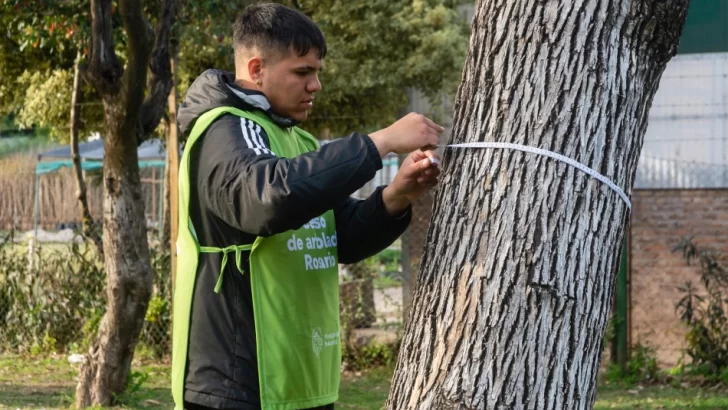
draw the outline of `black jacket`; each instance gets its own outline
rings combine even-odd
[[[356,200],[348,197],[371,179],[382,165],[378,151],[368,136],[357,133],[324,145],[319,150],[288,159],[278,157],[270,151],[268,138],[263,128],[247,119],[227,114],[214,121],[191,151],[190,176],[190,215],[200,245],[221,247],[252,243],[257,236],[268,236],[299,228],[306,222],[330,209],[336,213],[339,263],[352,263],[370,256],[389,246],[409,226],[410,211],[398,217],[389,216],[383,205],[380,186],[367,200]],[[260,406],[253,310],[248,260],[243,263],[246,274],[240,274],[233,263],[227,263],[223,287],[218,295],[213,291],[220,270],[221,254],[204,252],[200,257],[192,305],[189,345],[184,399],[188,402],[219,409],[256,409]],[[187,138],[198,116],[218,106],[231,106],[246,110],[263,110],[275,122],[285,128],[296,124],[292,119],[279,117],[270,112],[268,102],[262,94],[234,86],[232,74],[209,69],[193,82],[179,111],[179,124],[182,137]]]

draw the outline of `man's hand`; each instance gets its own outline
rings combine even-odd
[[[379,151],[382,158],[392,151],[398,154],[407,154],[418,149],[427,149],[435,147],[439,144],[439,136],[445,129],[423,115],[415,113],[410,113],[386,128],[372,133],[369,135]]]
[[[385,207],[390,215],[397,215],[401,213],[413,202],[418,199],[430,189],[437,184],[440,172],[439,165],[440,159],[433,151],[424,151],[418,150],[410,154],[401,165],[397,174],[392,183],[383,190],[382,196]]]

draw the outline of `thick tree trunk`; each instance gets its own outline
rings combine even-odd
[[[105,112],[105,123],[103,171],[104,175],[104,232],[103,239],[108,302],[107,309],[80,373],[76,393],[76,403],[79,408],[95,405],[109,406],[114,396],[125,390],[135,348],[141,331],[152,288],[154,274],[150,260],[138,162],[137,147],[157,126],[164,110],[164,104],[172,84],[168,55],[169,32],[174,19],[176,0],[162,0],[158,29],[155,37],[138,0],[120,0],[118,4],[127,39],[127,67],[123,66],[115,53],[112,32],[112,0],[91,0],[92,32],[91,58],[86,78],[102,96]],[[148,69],[153,73],[150,83],[146,82]]]
[[[123,115],[114,116],[117,122],[107,116],[104,162],[104,246],[108,304],[96,338],[89,351],[89,361],[83,366],[77,390],[77,407],[85,407],[93,404],[108,405],[112,403],[112,393],[118,394],[125,389],[133,355],[143,323],[151,291],[154,274],[150,262],[140,181],[136,144],[125,143],[124,139],[134,134],[134,119],[125,120]],[[113,103],[106,101],[107,107]],[[127,112],[127,118],[133,114]]]
[[[577,169],[545,157],[511,150],[448,149],[444,157],[443,182],[435,196],[433,217],[421,265],[418,282],[387,405],[387,409],[585,409],[593,406],[597,373],[619,259],[621,242],[629,214],[628,206],[611,189]],[[456,102],[452,143],[483,141],[513,142],[546,149],[566,155],[602,173],[630,194],[652,99],[667,61],[675,54],[690,0],[597,0],[534,2],[530,0],[481,0],[477,3],[468,58]]]
[[[101,229],[97,225],[91,215],[88,204],[86,185],[84,180],[79,151],[80,105],[82,96],[81,89],[81,79],[80,52],[77,57],[74,69],[74,78],[70,116],[70,143],[71,157],[73,165],[74,176],[77,188],[77,197],[82,220],[82,233],[87,242],[93,244],[98,259],[103,261],[103,245],[101,235]]]

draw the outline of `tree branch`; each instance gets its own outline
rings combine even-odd
[[[177,5],[175,0],[163,0],[154,48],[149,66],[152,75],[148,82],[149,94],[142,107],[140,120],[141,124],[141,134],[138,138],[139,143],[146,139],[158,125],[164,112],[165,104],[174,83],[170,61],[172,42],[172,30],[175,20]]]
[[[91,42],[89,66],[86,72],[86,80],[105,98],[116,96],[121,88],[121,80],[124,70],[115,52],[114,48],[112,18],[112,0],[91,0]]]
[[[147,66],[150,57],[153,39],[153,32],[149,21],[145,18],[143,8],[140,0],[119,0],[119,9],[125,31],[128,39],[127,66],[124,81],[126,113],[132,113],[138,110],[144,99]],[[137,131],[137,138],[140,133]]]
[[[80,51],[77,55],[74,70],[74,80],[71,105],[70,118],[70,142],[71,156],[73,164],[74,175],[77,187],[77,197],[82,218],[82,232],[83,236],[86,240],[90,240],[95,248],[97,258],[103,262],[103,246],[100,229],[95,222],[92,217],[88,206],[86,185],[84,180],[78,143],[80,123],[80,105],[82,96],[81,87],[82,69]]]

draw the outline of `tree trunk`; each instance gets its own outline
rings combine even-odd
[[[88,205],[86,185],[84,179],[79,150],[80,106],[82,96],[81,89],[81,82],[82,72],[80,62],[81,56],[78,52],[74,69],[74,77],[70,115],[70,147],[74,176],[77,188],[77,197],[82,220],[82,233],[87,242],[93,244],[96,255],[99,260],[103,260],[103,245],[101,235],[101,230],[92,218]]]
[[[434,201],[434,210],[412,307],[386,408],[391,409],[582,409],[593,407],[598,368],[624,233],[630,210],[617,194],[587,174],[550,158],[511,150],[448,149],[443,158],[443,179]],[[456,102],[452,143],[483,141],[510,142],[548,149],[573,158],[607,176],[630,195],[651,103],[667,61],[675,54],[690,0],[595,0],[535,2],[528,0],[479,0],[476,6],[470,48]]]
[[[170,169],[171,161],[168,142],[170,141],[169,134],[170,132],[169,127],[170,125],[168,120],[163,120],[164,126],[164,132],[166,136],[167,144],[167,150],[165,158],[165,166],[162,178],[163,188],[163,214],[160,231],[161,232],[160,245],[162,247],[167,246],[171,243],[170,210]]]
[[[119,0],[119,11],[127,38],[127,67],[123,66],[114,49],[112,25],[112,0],[91,0],[92,36],[91,58],[86,77],[102,97],[105,114],[104,156],[103,161],[104,189],[104,232],[103,237],[108,305],[97,334],[90,348],[86,362],[81,367],[76,393],[76,403],[79,408],[95,405],[111,406],[113,397],[125,390],[135,348],[141,331],[152,288],[154,274],[150,261],[137,152],[137,147],[157,126],[164,110],[164,103],[171,87],[168,47],[170,27],[174,20],[175,0],[162,0],[158,31],[155,36],[138,0]],[[150,83],[146,84],[148,69],[153,73]]]
[[[170,125],[168,129],[167,142],[167,187],[170,192],[166,193],[169,206],[165,208],[165,221],[168,217],[169,235],[167,239],[170,247],[170,267],[171,289],[174,289],[176,273],[177,250],[176,245],[178,230],[178,174],[180,158],[179,157],[179,139],[177,117],[177,107],[178,103],[177,92],[177,85],[178,83],[177,72],[179,53],[179,42],[175,32],[170,42],[171,58],[171,69],[173,80],[173,86],[169,94],[167,103],[169,114],[169,121]]]

